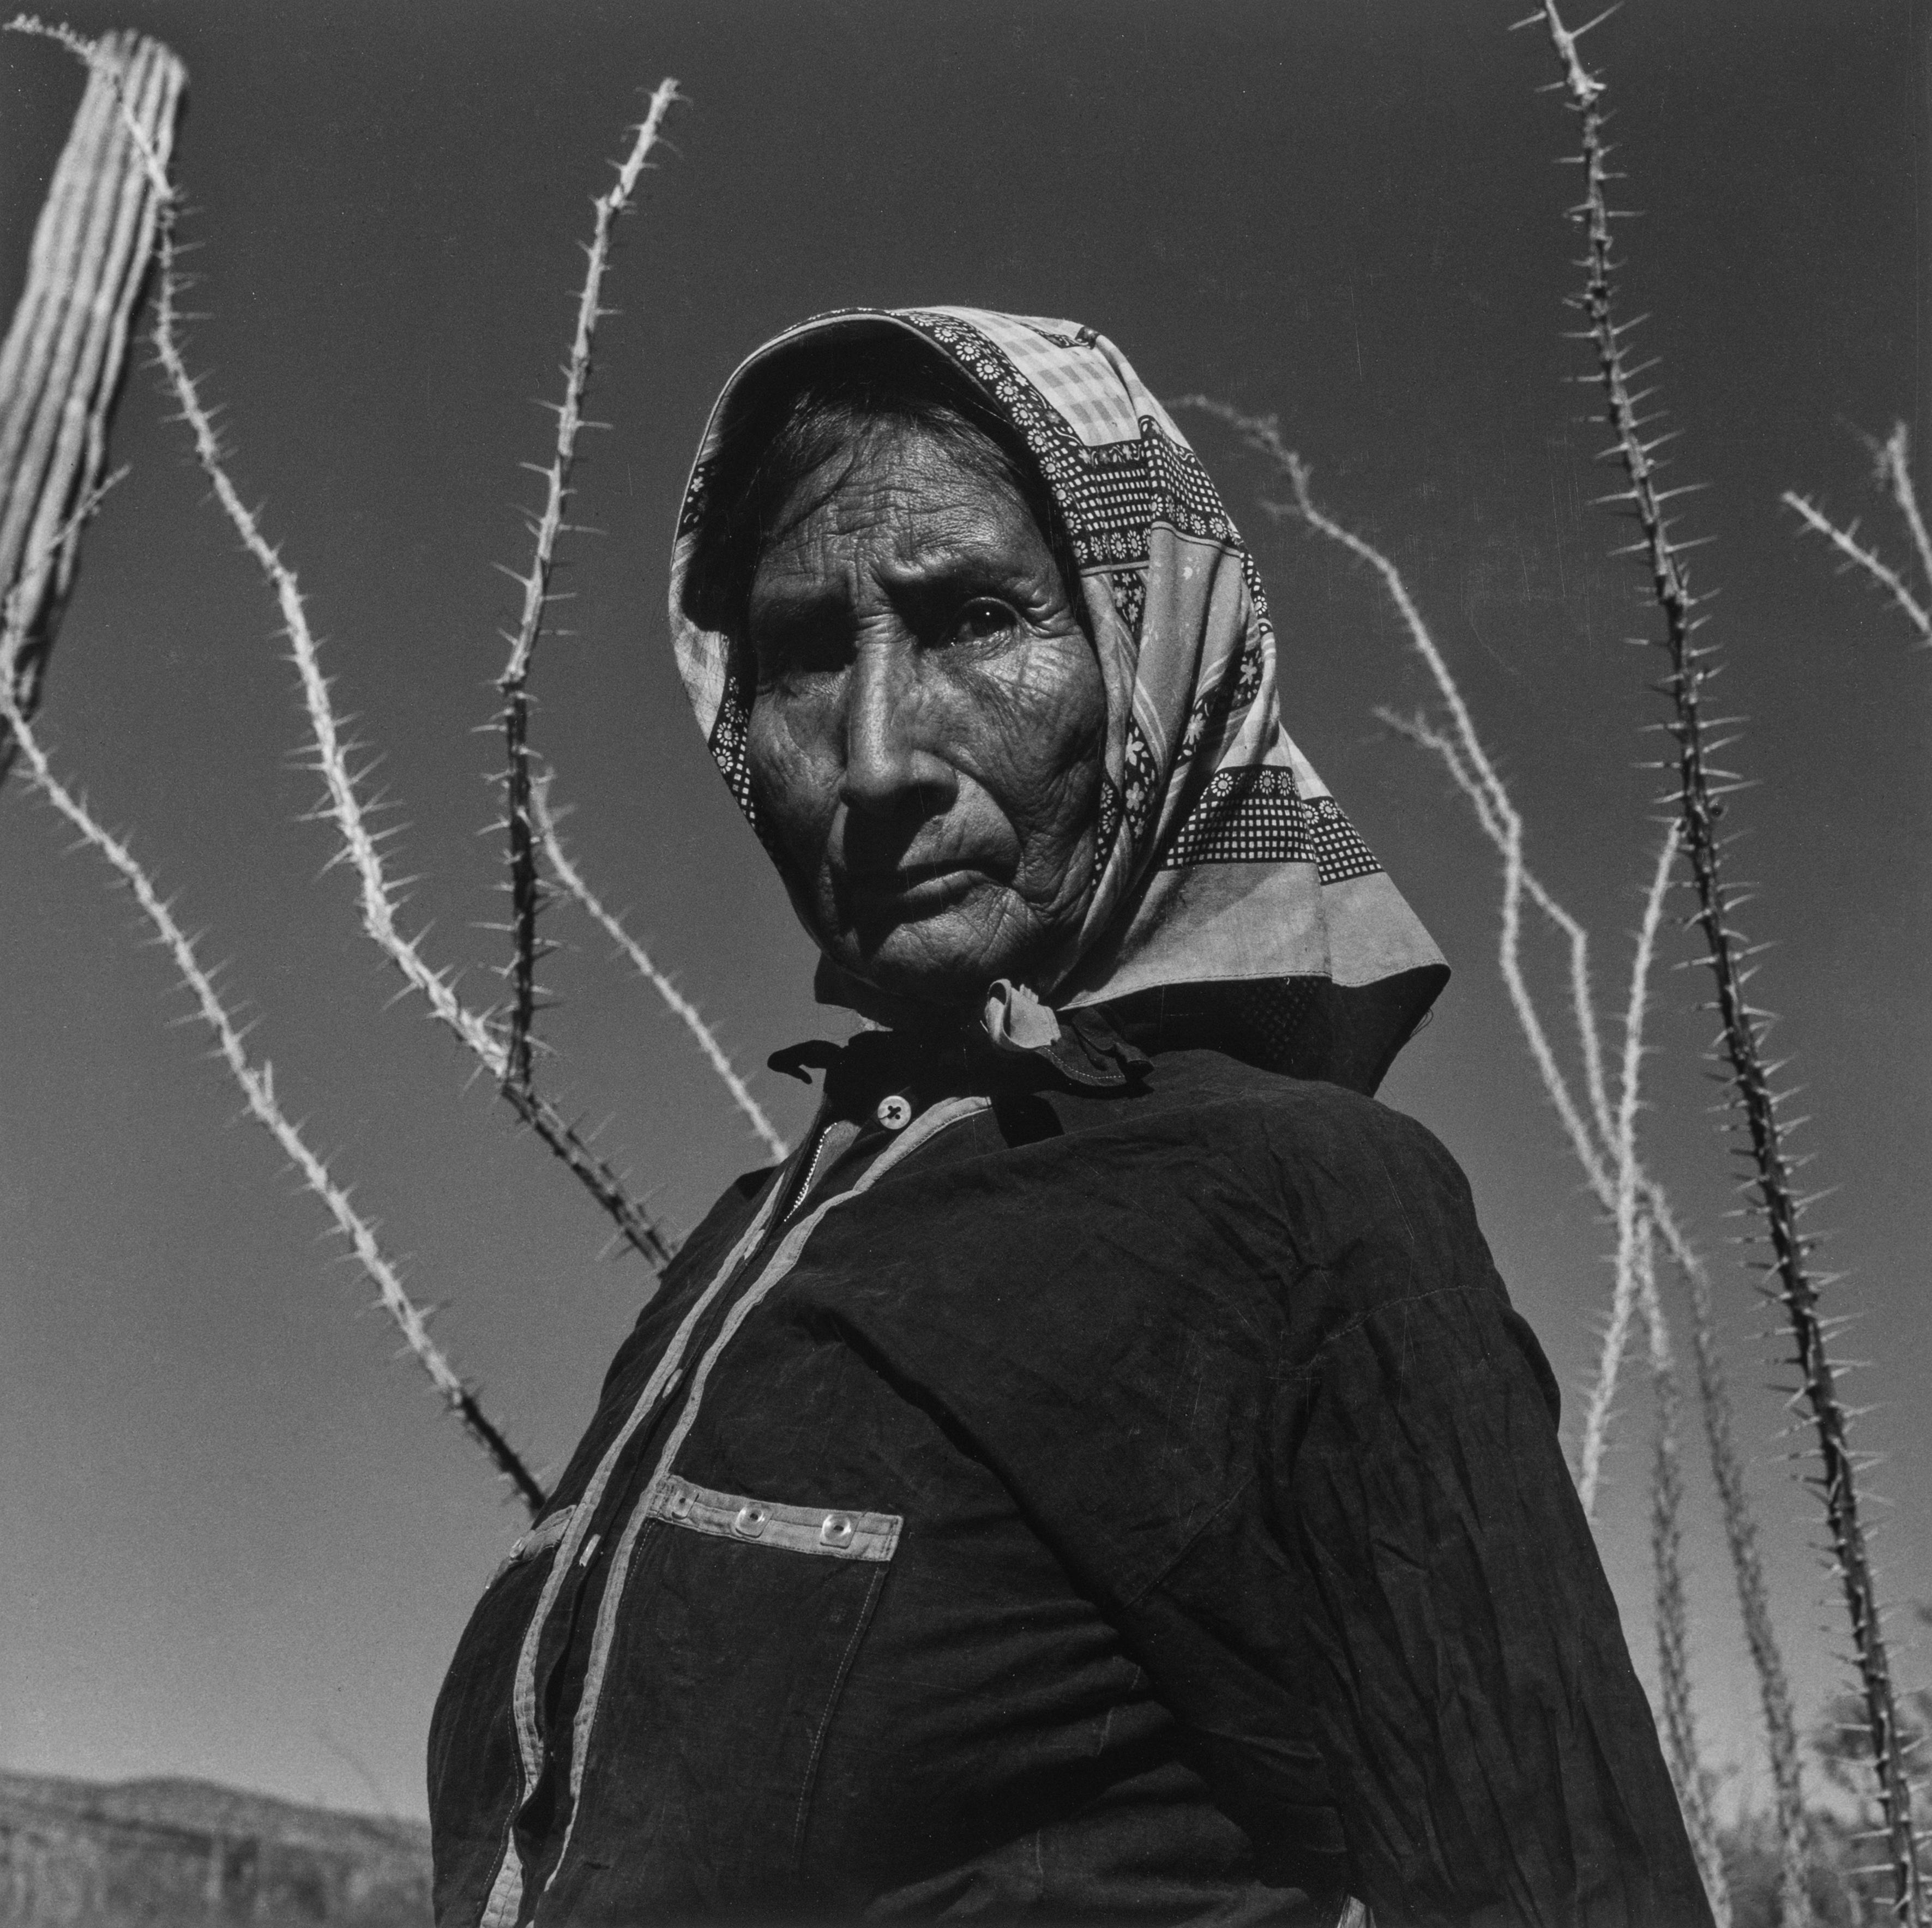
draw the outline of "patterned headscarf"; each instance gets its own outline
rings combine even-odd
[[[965,372],[1024,439],[1064,519],[1106,691],[1108,727],[1092,898],[1081,929],[1054,982],[1035,987],[1052,1006],[1215,1012],[1256,1058],[1371,1089],[1448,976],[1439,952],[1282,724],[1275,637],[1253,560],[1187,440],[1112,343],[1078,324],[958,307],[837,312],[787,330],[739,367],[714,409],[688,489],[673,558],[670,607],[679,665],[711,751],[742,808],[756,824],[745,746],[751,699],[728,639],[686,613],[685,587],[725,409],[748,371],[806,336],[850,328],[906,330]],[[820,996],[839,1003],[836,973],[821,973]]]

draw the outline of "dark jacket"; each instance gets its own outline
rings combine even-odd
[[[487,1590],[463,1638],[436,1711],[429,1762],[439,1922],[590,1924],[816,1916],[1334,1924],[1352,1894],[1376,1921],[1675,1928],[1709,1920],[1654,1729],[1556,1439],[1557,1392],[1536,1340],[1508,1303],[1455,1163],[1423,1128],[1371,1100],[1195,1050],[1162,1054],[1144,1076],[1102,1088],[921,1068],[875,1037],[836,1067],[814,1139],[784,1170],[740,1180],[692,1237],[612,1366],[598,1411],[544,1519]],[[914,1116],[898,1133],[875,1121],[892,1093]]]

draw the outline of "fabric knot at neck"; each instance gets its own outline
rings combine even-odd
[[[991,986],[978,1016],[931,1027],[861,1031],[842,1048],[823,1039],[806,1041],[772,1054],[767,1062],[772,1070],[806,1081],[812,1069],[825,1072],[825,1103],[834,1114],[870,1120],[883,1097],[903,1093],[918,1111],[944,1095],[988,1095],[1058,1084],[1095,1091],[1124,1090],[1138,1083],[1150,1067],[1148,1056],[1122,1034],[1105,1009],[1085,1007],[1056,1012],[1026,987],[1003,979]]]
[[[989,986],[980,1022],[988,1039],[996,1049],[1013,1053],[1047,1050],[1060,1041],[1062,1033],[1058,1016],[1027,987],[1002,977]]]
[[[1150,1067],[1147,1054],[1120,1035],[1102,1007],[1080,1007],[1058,1013],[1041,1002],[1028,987],[1003,978],[990,985],[981,1018],[981,1027],[994,1051],[1033,1057],[1076,1086],[1100,1089],[1121,1087],[1137,1081]]]

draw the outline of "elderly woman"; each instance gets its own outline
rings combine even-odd
[[[1703,1924],[1708,1918],[1646,1702],[1558,1447],[1552,1377],[1492,1268],[1458,1168],[1429,1135],[1369,1095],[1447,976],[1428,938],[1282,726],[1276,645],[1253,564],[1184,438],[1109,342],[1073,324],[945,309],[829,316],[770,343],[728,385],[694,471],[672,565],[677,658],[711,750],[820,950],[819,997],[872,1021],[850,1042],[779,1053],[778,1069],[824,1072],[817,1121],[790,1160],[732,1185],[688,1241],[611,1367],[596,1415],[549,1505],[476,1608],[438,1706],[430,1753],[439,1921],[488,1927],[733,1918],[1270,1923]]]

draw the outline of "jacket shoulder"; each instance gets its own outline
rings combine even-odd
[[[1508,1298],[1480,1228],[1467,1179],[1450,1153],[1424,1125],[1378,1101],[1334,1084],[1270,1074],[1224,1059],[1217,1064],[1176,1066],[1169,1096],[1205,1154],[1235,1178],[1249,1237],[1270,1222],[1293,1258],[1278,1282],[1302,1345],[1393,1313],[1406,1329],[1445,1321],[1460,1327],[1508,1315]]]
[[[1268,1159],[1300,1171],[1314,1183],[1378,1188],[1389,1183],[1443,1193],[1467,1206],[1468,1183],[1454,1156],[1426,1126],[1377,1100],[1339,1085],[1262,1071],[1218,1053],[1189,1051],[1159,1060],[1153,1095],[1158,1108],[1197,1114],[1202,1132],[1232,1153]]]

